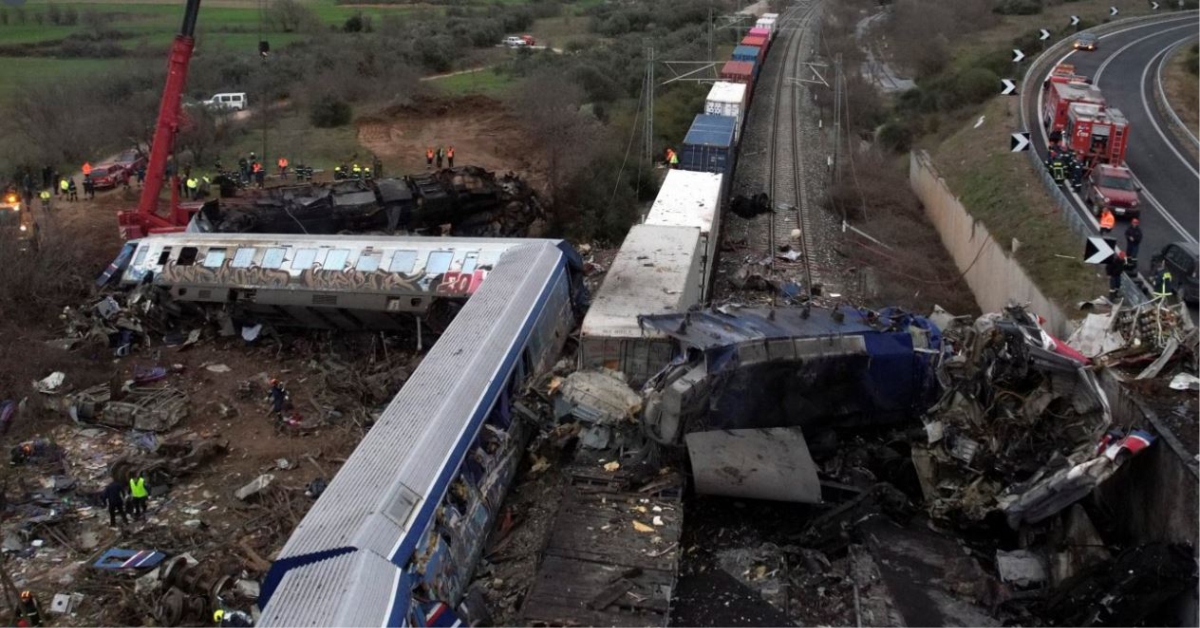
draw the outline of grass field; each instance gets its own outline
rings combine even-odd
[[[47,80],[48,77],[54,80],[84,80],[127,69],[133,64],[151,66],[162,66],[164,62],[145,59],[124,59],[119,61],[111,59],[60,59],[49,57],[25,57],[15,58],[0,58],[0,84],[8,88],[34,82]],[[5,97],[0,92],[0,98]]]
[[[479,94],[493,96],[499,96],[508,92],[514,84],[514,80],[511,75],[489,68],[471,72],[465,72],[431,80],[427,83],[448,95],[454,95]]]
[[[298,112],[272,113],[267,130],[267,157],[272,165],[280,155],[287,156],[292,165],[305,164],[320,169],[330,170],[339,163],[350,160],[356,153],[361,161],[370,162],[370,157],[357,141],[357,131],[353,124],[330,129],[313,128],[304,114]],[[245,155],[252,151],[262,155],[262,131],[258,120],[252,120],[220,155],[225,165],[235,164],[239,155]]]

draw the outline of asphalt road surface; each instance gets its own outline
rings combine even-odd
[[[1200,18],[1192,14],[1146,24],[1131,25],[1102,35],[1097,51],[1073,51],[1056,60],[1074,64],[1076,73],[1090,77],[1101,89],[1109,106],[1119,109],[1130,121],[1130,141],[1126,156],[1127,164],[1143,189],[1141,226],[1145,236],[1139,258],[1142,273],[1148,273],[1150,258],[1169,242],[1186,242],[1195,250],[1200,233],[1200,167],[1169,125],[1169,116],[1159,111],[1154,100],[1158,66],[1168,51],[1181,43],[1196,39]],[[1046,131],[1034,131],[1034,143],[1040,155],[1045,156]],[[1096,220],[1077,195],[1072,195],[1081,213],[1097,228]],[[1123,247],[1124,223],[1114,233]],[[1041,111],[1039,94],[1036,111]],[[1041,85],[1042,75],[1034,85]]]

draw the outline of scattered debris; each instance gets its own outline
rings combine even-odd
[[[257,495],[271,485],[275,478],[274,474],[264,474],[259,476],[252,481],[235,492],[235,497],[240,500],[244,501],[253,496]]]

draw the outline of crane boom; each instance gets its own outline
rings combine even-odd
[[[194,45],[194,32],[201,0],[188,0],[180,32],[174,38],[168,60],[167,75],[151,146],[145,182],[136,211],[123,211],[118,214],[118,222],[122,237],[126,239],[139,238],[151,232],[181,231],[186,225],[189,218],[188,212],[181,209],[178,194],[178,185],[172,185],[170,214],[165,218],[157,213],[159,197],[165,178],[167,162],[173,148],[175,136],[180,126],[181,102]]]

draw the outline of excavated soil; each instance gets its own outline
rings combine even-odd
[[[362,117],[357,121],[359,143],[391,164],[398,162],[398,173],[420,173],[427,168],[425,155],[426,147],[454,146],[456,154],[456,165],[472,165],[499,172],[514,172],[540,187],[545,180],[544,166],[539,161],[535,142],[525,133],[516,117],[500,101],[482,96],[468,96],[460,98],[418,98],[413,104],[395,107],[376,115]]]

